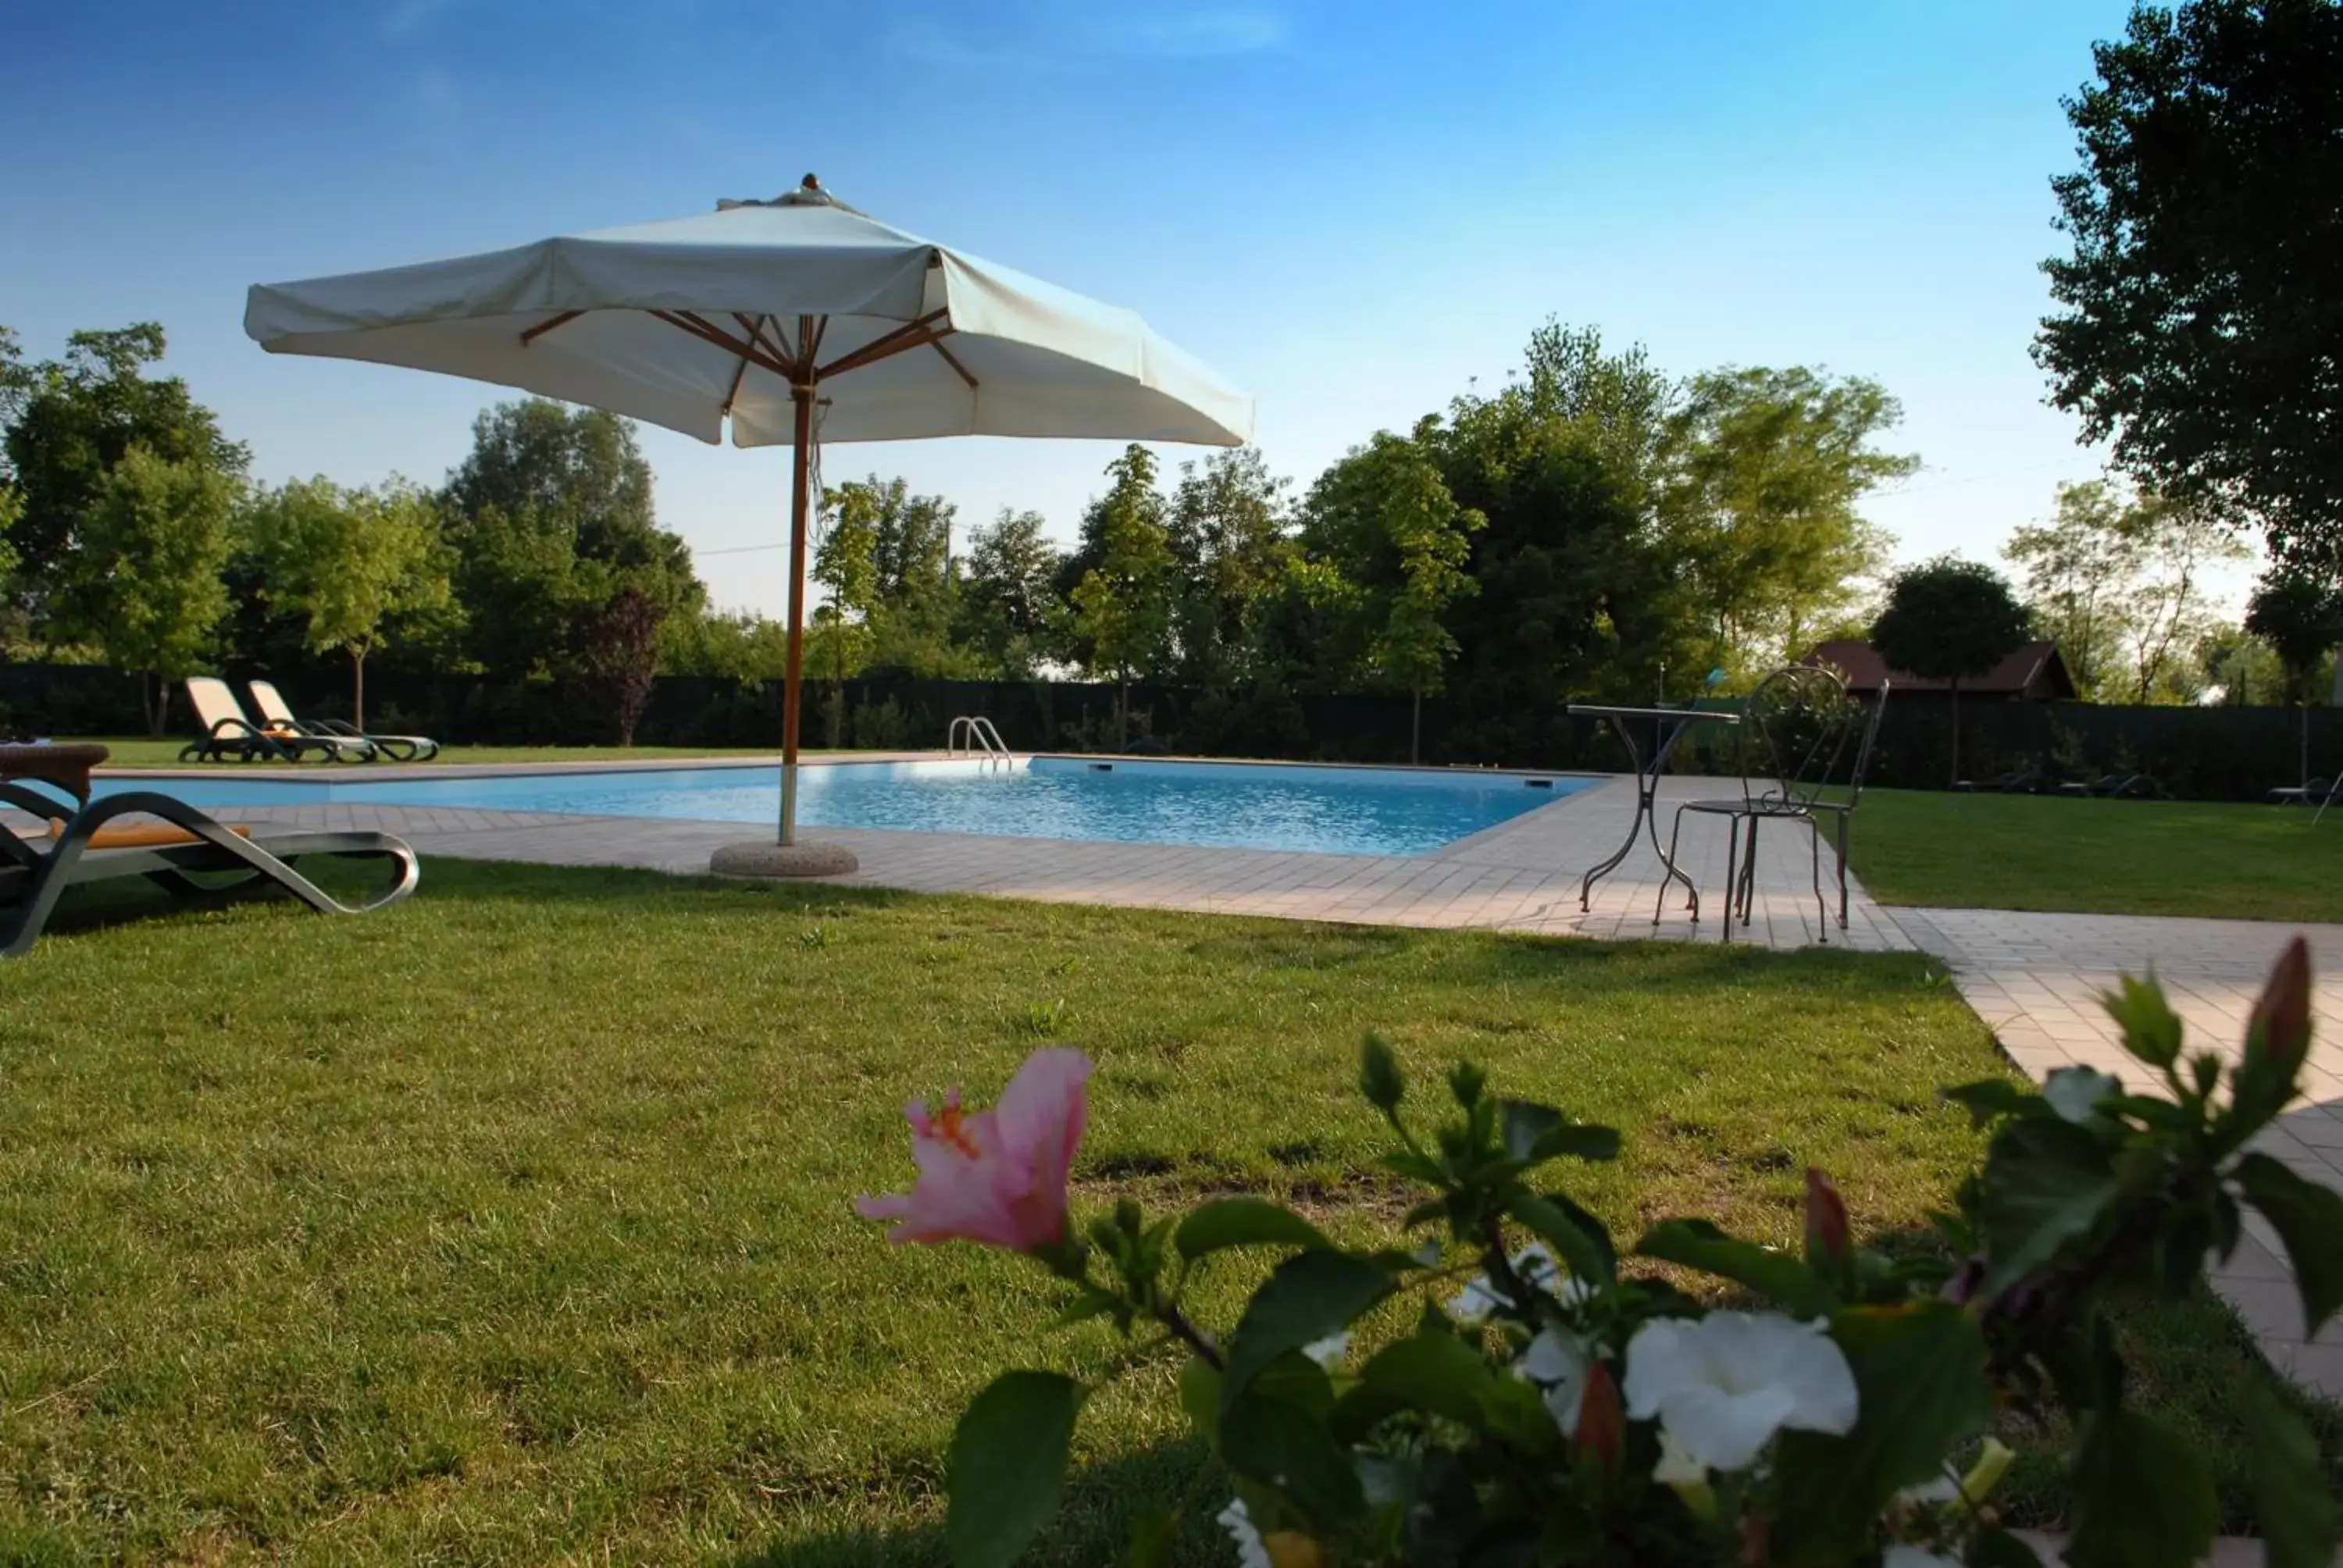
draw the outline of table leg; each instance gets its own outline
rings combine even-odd
[[[1647,775],[1630,725],[1614,719],[1612,725],[1627,749],[1636,784],[1637,797],[1635,814],[1622,844],[1611,856],[1588,870],[1582,879],[1581,901],[1582,913],[1590,909],[1591,890],[1595,881],[1615,869],[1634,849],[1638,832],[1650,818],[1657,780]],[[1653,838],[1656,846],[1656,827],[1653,826]],[[1655,759],[1664,754],[1664,750],[1655,751]]]

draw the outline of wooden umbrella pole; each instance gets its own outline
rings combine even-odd
[[[806,541],[809,477],[815,387],[810,380],[792,386],[794,411],[790,538],[789,558],[789,594],[784,698],[784,750],[779,844],[788,847],[795,843],[797,779],[799,759],[803,630],[803,603],[806,588]]]

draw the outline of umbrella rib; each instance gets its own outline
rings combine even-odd
[[[518,337],[522,347],[528,347],[537,338],[580,317],[587,312],[579,309],[572,309],[557,314],[548,319],[521,332]]]
[[[978,383],[976,378],[943,344],[940,337],[928,339],[928,346],[933,348],[959,376],[971,391],[977,388]]]
[[[721,407],[722,417],[730,417],[750,362],[744,355],[739,361]],[[759,329],[758,325],[748,317],[736,315],[736,318],[754,342]]]
[[[771,357],[759,346],[742,342],[689,312],[652,310],[649,314],[689,335],[735,354],[745,362],[754,363],[784,377],[791,376],[790,367]]]
[[[819,378],[825,378],[854,369],[911,347],[916,347],[940,335],[933,330],[937,323],[943,321],[947,313],[939,309],[906,324],[820,367],[817,374]],[[949,333],[951,329],[947,324],[941,330]]]

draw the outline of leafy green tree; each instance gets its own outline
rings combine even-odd
[[[2132,587],[2143,563],[2140,534],[2116,487],[2104,480],[2057,486],[2055,518],[2046,525],[2030,525],[2016,529],[2001,552],[2020,572],[2037,632],[2056,642],[2082,697],[2101,700],[2119,685],[2133,634],[2129,616]]]
[[[1456,504],[1422,438],[1433,433],[1429,420],[1412,439],[1383,432],[1335,465],[1315,484],[1306,505],[1304,537],[1357,590],[1349,599],[1364,624],[1368,665],[1379,683],[1411,694],[1411,762],[1420,759],[1421,700],[1424,693],[1441,690],[1448,664],[1460,646],[1443,619],[1453,603],[1479,590],[1463,568],[1471,555],[1471,536],[1487,525],[1480,513]]]
[[[1156,671],[1163,664],[1172,630],[1176,579],[1162,498],[1155,487],[1157,470],[1153,457],[1134,443],[1105,470],[1114,480],[1107,493],[1092,505],[1083,525],[1085,535],[1096,541],[1096,559],[1071,592],[1075,633],[1085,646],[1084,663],[1111,675],[1119,684],[1118,744],[1128,744],[1128,692],[1134,675]]]
[[[2177,7],[2137,5],[2122,39],[2095,47],[2096,77],[2066,103],[2082,166],[2052,182],[2072,253],[2044,263],[2058,311],[2043,323],[2035,351],[2053,377],[2056,404],[2082,416],[2085,441],[2113,440],[2116,461],[2157,491],[2257,518],[2281,556],[2305,549],[2316,558],[2343,544],[2343,442],[2337,441],[2337,365],[2343,362],[2343,270],[2311,260],[2343,253],[2343,6],[2331,0],[2191,0]]]
[[[93,505],[75,521],[77,559],[88,569],[71,588],[88,636],[110,664],[142,674],[142,697],[150,734],[163,733],[171,683],[200,668],[212,648],[214,629],[229,606],[221,573],[232,547],[232,518],[239,498],[237,481],[206,459],[174,461],[133,446],[110,468]]]
[[[1668,424],[1667,481],[1662,503],[1664,546],[1682,558],[1717,633],[1715,665],[1735,671],[1798,657],[1821,627],[1853,608],[1861,580],[1884,566],[1891,540],[1859,513],[1861,500],[1880,486],[1916,471],[1918,458],[1875,450],[1875,442],[1901,420],[1901,406],[1875,381],[1836,379],[1807,367],[1725,369],[1694,377]]]
[[[352,660],[353,724],[365,728],[365,667],[397,615],[445,608],[450,598],[447,560],[434,502],[425,492],[397,479],[377,489],[344,490],[322,476],[263,493],[249,507],[247,527],[265,574],[264,596],[305,620],[307,646],[314,652],[345,651]]]
[[[878,548],[881,510],[888,499],[887,490],[875,478],[868,483],[850,483],[826,491],[824,501],[825,528],[810,570],[810,578],[825,591],[828,601],[812,613],[834,685],[842,683],[867,654],[871,634],[869,622],[879,602]]]
[[[870,588],[860,610],[861,620],[834,619],[825,627],[825,636],[860,651],[870,668],[893,669],[919,677],[968,674],[977,661],[950,646],[955,584],[949,550],[953,508],[941,496],[913,496],[903,479],[886,480],[875,475],[828,491],[830,505],[841,518],[852,514],[859,552],[862,530],[867,529]]]
[[[1692,668],[1713,619],[1702,614],[1682,570],[1660,545],[1656,528],[1673,386],[1639,348],[1611,352],[1595,331],[1549,324],[1532,336],[1523,374],[1496,394],[1457,398],[1444,423],[1417,431],[1454,500],[1488,519],[1473,541],[1469,568],[1479,592],[1446,621],[1461,648],[1449,683],[1461,746],[1487,755],[1523,758],[1560,754],[1570,743],[1556,701],[1568,693],[1651,698],[1665,668]]]
[[[1183,463],[1166,520],[1172,551],[1183,582],[1174,618],[1179,675],[1187,684],[1210,689],[1222,687],[1242,676],[1252,611],[1260,598],[1278,581],[1292,550],[1292,522],[1286,482],[1270,474],[1259,448],[1247,446],[1217,452],[1201,463]]]
[[[1028,678],[1048,650],[1062,614],[1055,586],[1063,554],[1047,538],[1045,519],[1037,512],[1003,509],[992,524],[975,530],[957,605],[957,638],[982,654],[992,676]]]
[[[1952,708],[1951,780],[1959,779],[1959,682],[1982,676],[2025,644],[2032,632],[2029,614],[2003,578],[1987,567],[1947,557],[1906,569],[1891,582],[1885,604],[1871,628],[1871,640],[1890,668],[1949,684]]]
[[[488,674],[508,679],[587,675],[598,622],[621,586],[635,586],[659,604],[660,624],[694,621],[706,610],[706,590],[694,571],[688,545],[655,521],[650,468],[640,454],[630,422],[613,415],[534,398],[498,405],[476,419],[473,448],[439,493],[444,528],[458,556],[453,583],[466,614],[465,654]]]
[[[23,513],[23,499],[21,494],[11,486],[0,483],[0,582],[4,582],[14,572],[17,559],[10,538],[11,531]]]
[[[0,353],[0,411],[9,415],[4,442],[6,464],[21,512],[11,534],[19,560],[13,593],[38,632],[54,641],[92,637],[96,629],[85,613],[96,601],[81,591],[103,578],[106,558],[93,555],[87,535],[116,467],[135,446],[163,463],[210,469],[232,490],[249,464],[246,449],[220,434],[215,415],[194,400],[183,380],[143,374],[165,355],[163,328],[146,322],[119,330],[76,332],[70,337],[65,360],[24,367],[11,336]]]
[[[2301,782],[2307,786],[2309,777],[2308,707],[2315,699],[2317,673],[2328,650],[2343,640],[2343,591],[2331,569],[2323,571],[2297,562],[2278,564],[2262,578],[2248,600],[2245,628],[2271,646],[2286,674],[2288,701],[2301,707]]]

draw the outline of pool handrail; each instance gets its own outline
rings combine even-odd
[[[954,758],[961,756],[980,757],[990,767],[1006,767],[1011,759],[1011,752],[988,717],[962,715],[954,717],[948,728],[946,756]]]

